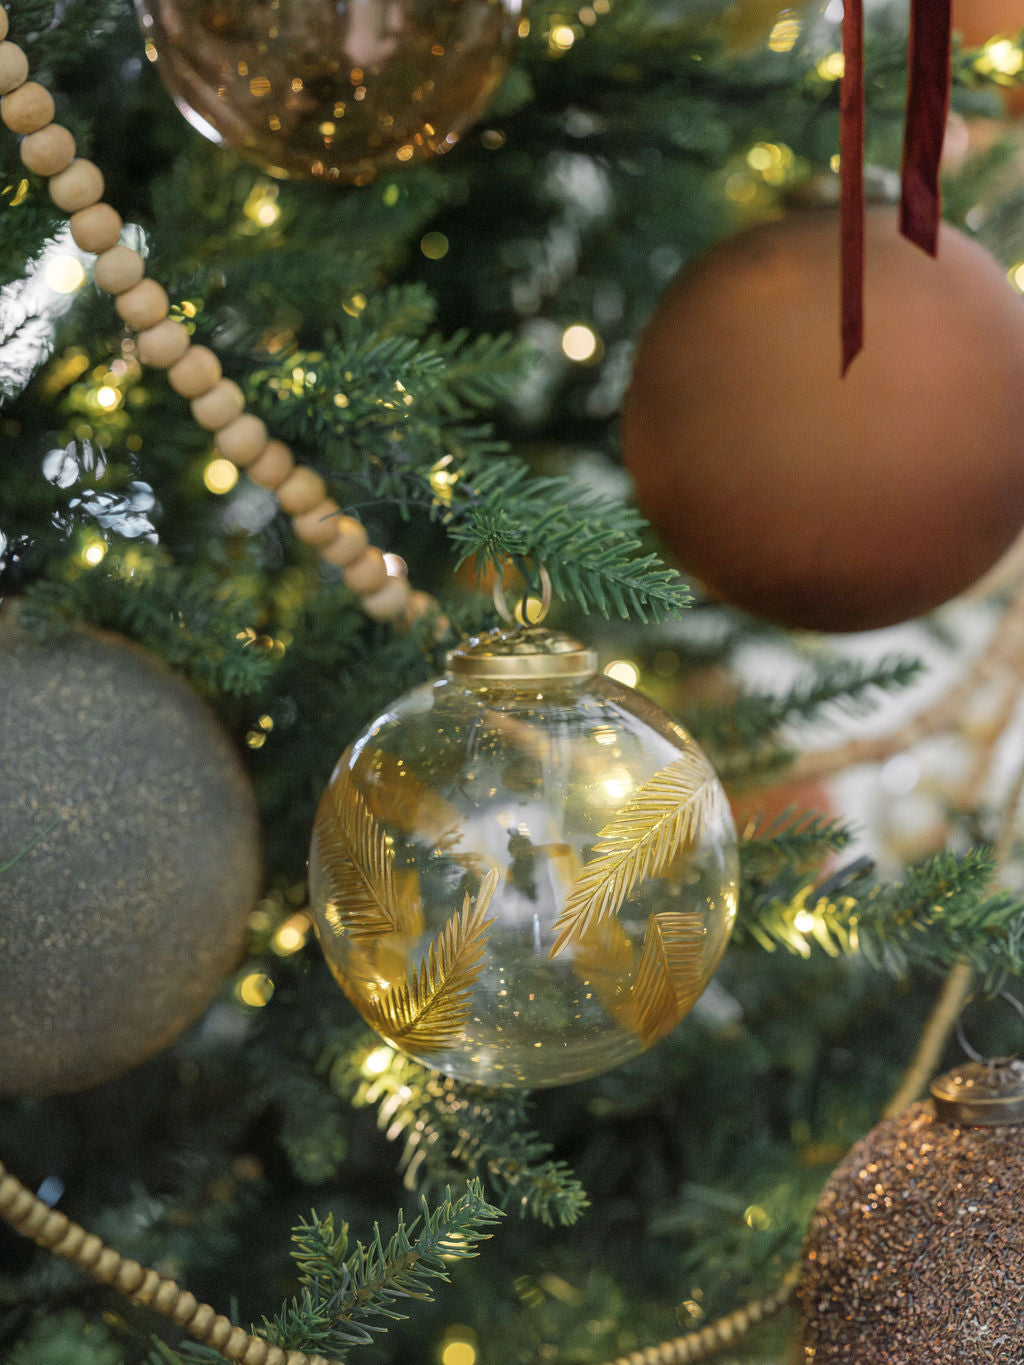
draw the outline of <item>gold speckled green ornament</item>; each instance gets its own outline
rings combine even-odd
[[[319,805],[310,854],[311,895],[324,952],[339,983],[366,1020],[387,1040],[432,1068],[462,1079],[495,1086],[544,1087],[575,1081],[603,1072],[641,1052],[669,1032],[697,1001],[723,953],[735,915],[737,869],[733,826],[724,792],[709,762],[687,732],[641,694],[597,673],[595,654],[563,635],[535,626],[471,640],[449,654],[447,673],[388,707],[344,752]]]
[[[8,618],[0,624],[0,1095],[41,1095],[79,1091],[123,1072],[172,1041],[208,1004],[241,950],[244,927],[260,885],[258,827],[252,790],[228,738],[202,700],[149,653],[118,636],[80,629],[39,644]]]

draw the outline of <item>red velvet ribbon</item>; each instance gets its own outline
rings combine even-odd
[[[951,75],[950,50],[952,0],[911,0],[907,95],[901,180],[900,232],[932,256],[936,253],[941,212],[939,172],[942,146],[949,107]],[[863,166],[864,124],[863,0],[845,0],[842,31],[845,69],[840,93],[841,215],[841,329],[843,374],[863,346],[864,222]]]

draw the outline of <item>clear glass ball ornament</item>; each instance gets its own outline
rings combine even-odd
[[[150,55],[183,116],[205,137],[228,145],[275,176],[367,183],[382,169],[448,151],[482,111],[505,71],[521,17],[521,0],[135,0]]]
[[[643,695],[596,672],[596,656],[568,637],[535,626],[469,640],[449,655],[446,675],[411,692],[381,713],[341,756],[319,805],[310,850],[310,888],[321,944],[332,971],[351,1002],[384,1038],[425,1065],[461,1079],[492,1086],[536,1088],[574,1082],[606,1071],[648,1048],[675,1027],[704,990],[726,946],[736,913],[737,863],[734,827],[723,788],[706,757],[685,730]]]

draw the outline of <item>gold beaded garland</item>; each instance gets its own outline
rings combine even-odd
[[[296,462],[288,445],[270,438],[262,420],[244,410],[244,394],[234,381],[223,378],[219,358],[205,346],[193,344],[185,325],[168,316],[170,301],[164,288],[146,276],[142,255],[119,242],[124,221],[114,208],[102,201],[105,187],[102,171],[90,160],[77,157],[73,134],[54,120],[54,99],[40,83],[28,81],[29,64],[23,49],[6,39],[10,22],[5,8],[0,8],[0,118],[11,131],[23,136],[20,153],[26,168],[47,178],[51,201],[70,216],[70,233],[80,249],[97,254],[92,273],[97,287],[114,296],[117,313],[136,333],[137,352],[141,363],[168,370],[168,381],[178,395],[192,401],[193,416],[201,427],[216,433],[216,450],[268,490],[275,490],[298,538],[318,549],[324,561],[342,569],[344,583],[361,597],[364,610],[373,618],[411,624],[432,608],[435,600],[421,592],[413,593],[404,575],[390,575],[381,550],[370,545],[364,528],[355,519],[341,515],[320,474]]]

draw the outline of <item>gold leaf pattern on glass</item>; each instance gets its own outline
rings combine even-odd
[[[390,934],[419,935],[423,922],[416,872],[404,869],[395,872],[393,851],[383,827],[378,824],[347,772],[328,789],[328,799],[320,804],[314,828],[321,863],[329,883],[326,917],[335,932],[344,933],[355,939],[376,939]]]
[[[703,990],[702,959],[706,930],[702,916],[696,912],[661,912],[650,917],[635,978],[630,993],[628,1009],[622,1013],[621,1022],[639,1036],[647,1048],[666,1035],[692,1007]]]
[[[406,979],[361,1007],[368,1023],[398,1047],[420,1057],[456,1046],[472,1007],[471,993],[480,973],[485,953],[487,930],[496,921],[484,918],[499,879],[499,871],[492,868],[484,877],[475,901],[466,894],[461,912],[452,914],[431,944],[426,959],[407,973]]]
[[[721,789],[713,769],[700,751],[693,748],[652,776],[600,831],[591,858],[572,887],[554,927],[557,936],[549,957],[553,958],[572,942],[578,942],[592,924],[615,912],[643,878],[659,876],[687,845],[696,843],[721,804]]]

